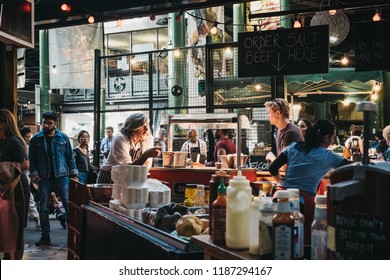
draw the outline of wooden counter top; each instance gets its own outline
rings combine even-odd
[[[191,237],[191,242],[198,246],[202,247],[204,251],[204,259],[207,260],[258,260],[260,257],[249,254],[249,250],[235,250],[227,248],[226,246],[213,244],[213,243],[209,235],[195,235]]]

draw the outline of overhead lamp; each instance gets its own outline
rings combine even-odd
[[[381,9],[379,8],[377,9],[376,10],[376,11],[372,19],[374,20],[372,21],[381,21]]]
[[[328,11],[329,14],[333,16],[334,15],[338,12],[337,11],[336,9],[332,9]]]
[[[298,17],[297,17],[294,22],[293,27],[296,28],[300,28],[301,26],[301,24]]]
[[[349,62],[349,60],[346,54],[344,54],[344,57],[340,60],[342,61],[340,61],[342,65],[347,65]]]
[[[373,93],[373,95],[372,93],[370,97],[371,101],[375,102],[378,98],[378,94],[377,93]]]
[[[151,21],[155,21],[156,17],[154,14],[152,15],[150,15],[150,19]]]
[[[52,73],[55,74],[57,73],[57,70],[56,65],[53,65],[52,68]]]
[[[71,8],[71,6],[65,3],[64,2],[61,6],[61,10],[66,12],[70,12]]]
[[[179,57],[181,53],[179,49],[175,49],[173,53],[175,57]]]
[[[116,24],[118,27],[122,26],[123,22],[121,18],[120,18],[118,19],[117,20]]]
[[[374,86],[374,92],[378,92],[380,89],[380,84],[376,82]]]
[[[88,18],[88,22],[91,24],[95,22],[95,19],[91,14]]]

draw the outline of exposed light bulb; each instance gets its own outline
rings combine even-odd
[[[295,20],[294,23],[293,27],[296,28],[300,28],[301,27],[301,23],[297,20]]]
[[[333,10],[329,10],[328,13],[333,16],[334,15],[338,12],[337,11],[336,9],[331,9]]]
[[[180,55],[180,51],[181,50],[177,49],[176,50],[175,49],[173,53],[175,57],[179,57]]]
[[[257,91],[261,90],[261,85],[260,84],[256,84],[255,87],[256,92]]]
[[[156,17],[155,15],[150,15],[150,19],[151,21],[155,21]]]
[[[93,16],[92,15],[88,17],[88,22],[91,24],[95,22],[95,20]]]
[[[211,35],[216,35],[218,31],[217,24],[215,24],[211,29],[210,31]]]
[[[378,94],[377,93],[373,93],[373,95],[372,93],[370,97],[371,101],[376,101],[378,98]]]
[[[374,20],[372,21],[381,21],[381,15],[379,11],[377,10],[375,14],[372,19]]]
[[[377,82],[374,86],[374,91],[376,92],[380,90],[380,86]]]
[[[181,15],[179,12],[179,14],[175,16],[175,20],[178,22],[182,21],[181,20]]]
[[[69,12],[71,9],[70,5],[69,5],[65,3],[64,2],[61,6],[61,10],[67,12]]]
[[[346,65],[350,62],[349,61],[346,55],[344,55],[344,57],[340,60],[342,61],[340,61],[342,65]]]
[[[122,26],[122,23],[123,25],[122,19],[119,18],[116,23],[116,24],[118,27]]]
[[[56,65],[53,65],[52,68],[52,73],[55,74],[57,73],[57,70]]]

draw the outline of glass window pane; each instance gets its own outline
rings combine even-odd
[[[107,45],[108,55],[113,55],[117,54],[130,53],[131,50],[130,45],[130,33],[117,33],[115,34],[111,34],[107,35]]]

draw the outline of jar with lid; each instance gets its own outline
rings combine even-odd
[[[323,260],[327,259],[327,208],[326,195],[317,195],[315,199],[315,208],[314,219],[311,228],[311,260]]]
[[[197,185],[196,194],[195,202],[195,206],[204,206],[206,205],[205,194],[205,186],[203,185]]]
[[[280,190],[274,195],[277,199],[277,206],[276,213],[273,218],[273,259],[278,260],[292,260],[294,257],[294,244],[293,240],[294,230],[294,218],[291,213],[290,203],[289,201],[290,193],[286,190]]]
[[[268,260],[272,259],[273,246],[272,237],[272,230],[273,228],[272,223],[273,217],[275,214],[275,205],[272,201],[272,197],[261,197],[262,202],[260,207],[259,228],[259,258]]]
[[[251,197],[252,190],[249,181],[242,174],[241,170],[239,170],[237,175],[231,180],[227,189],[227,200],[226,223],[226,247],[233,249],[249,249],[249,244],[250,207],[252,195]]]
[[[185,186],[185,190],[184,195],[185,199],[191,199],[193,201],[197,200],[196,199],[197,184],[188,184]]]

